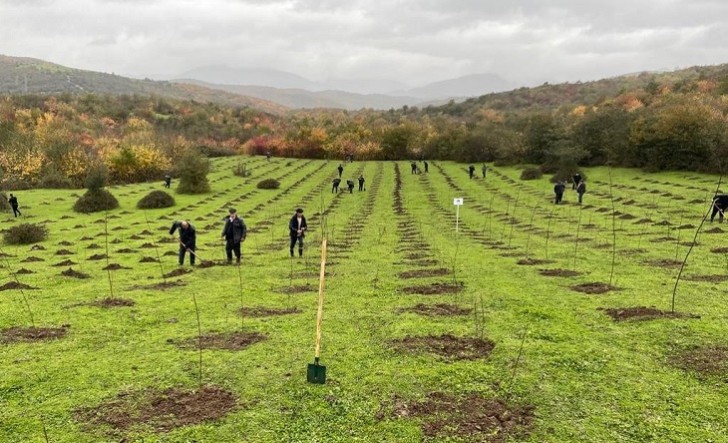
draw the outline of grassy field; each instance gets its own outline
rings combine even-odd
[[[112,187],[122,206],[106,215],[73,213],[74,191],[19,191],[23,219],[2,215],[4,228],[20,222],[45,223],[51,234],[41,247],[3,245],[2,285],[22,283],[37,289],[0,291],[0,442],[408,442],[433,441],[606,442],[728,442],[728,354],[724,281],[728,279],[728,255],[721,226],[706,224],[698,235],[677,290],[674,314],[670,307],[676,277],[719,178],[691,173],[644,174],[634,170],[611,170],[602,168],[586,169],[588,189],[583,206],[575,205],[575,192],[567,191],[564,205],[554,206],[548,180],[520,181],[520,169],[491,167],[486,179],[467,180],[466,165],[434,161],[429,174],[411,175],[407,161],[346,164],[344,178],[367,177],[367,192],[329,193],[338,162],[245,158],[253,176],[244,179],[231,174],[237,158],[213,161],[212,193],[202,196],[176,196],[177,206],[164,210],[137,211],[135,202],[162,183]],[[329,242],[321,362],[329,368],[327,385],[308,384],[304,373],[313,356],[321,235],[325,231]],[[166,233],[174,220],[188,219],[197,227],[199,257],[217,264],[175,277],[162,277],[177,270],[176,245]],[[219,265],[225,255],[219,233],[229,206],[235,206],[250,228],[242,267]],[[287,222],[298,206],[304,207],[310,228],[305,259],[288,258]],[[58,328],[55,336],[35,342],[18,340],[16,327]],[[265,177],[282,181],[279,190],[257,190],[254,185]],[[456,234],[454,197],[465,198]],[[107,306],[99,302],[113,296],[133,306]],[[198,305],[199,324],[209,348],[198,353]],[[90,276],[84,279],[62,275],[70,269]],[[634,307],[649,307],[628,318]]]

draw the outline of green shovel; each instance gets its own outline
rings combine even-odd
[[[324,384],[326,380],[326,367],[319,364],[320,356],[321,334],[321,330],[323,311],[324,283],[326,258],[326,236],[322,240],[322,257],[320,270],[319,291],[318,307],[316,327],[315,358],[313,364],[308,364],[307,371],[307,380],[309,383]]]

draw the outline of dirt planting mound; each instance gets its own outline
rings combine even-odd
[[[418,304],[411,307],[398,309],[397,313],[412,313],[425,316],[458,316],[467,315],[472,312],[472,308],[463,308],[457,305],[440,303],[438,304]]]
[[[541,265],[554,263],[554,261],[552,260],[542,259],[527,258],[517,261],[518,266],[519,265],[531,266],[534,265]]]
[[[53,340],[63,338],[67,333],[68,324],[60,328],[17,327],[6,328],[0,331],[0,342],[7,343],[26,343]]]
[[[137,252],[135,250],[128,248],[124,248],[116,251],[116,253],[125,254]]]
[[[234,394],[222,388],[214,386],[203,386],[196,390],[189,390],[178,388],[170,388],[163,391],[151,389],[135,393],[120,393],[115,399],[109,400],[95,407],[81,408],[74,411],[75,418],[87,428],[102,426],[113,433],[124,432],[141,426],[150,427],[156,432],[168,432],[177,428],[216,420],[230,413],[236,406],[237,400]],[[125,437],[121,441],[128,441]]]
[[[176,277],[188,274],[192,272],[190,269],[186,268],[178,268],[174,270],[165,274],[164,275],[165,278],[169,278]]]
[[[182,287],[186,285],[183,281],[175,280],[174,281],[170,281],[151,284],[145,285],[136,285],[129,288],[131,290],[164,290]]]
[[[12,281],[0,286],[0,291],[13,290],[35,290],[39,288],[33,287],[22,283],[14,282],[16,281]]]
[[[653,223],[653,220],[649,218],[643,218],[634,223],[637,224],[646,224]]]
[[[615,321],[636,320],[649,320],[663,318],[685,318],[698,319],[701,317],[694,314],[664,311],[651,307],[637,306],[639,307],[615,308],[598,308],[598,310],[602,311],[609,316]]]
[[[429,254],[423,253],[411,253],[407,255],[406,254],[405,259],[410,260],[419,260],[426,259],[430,258]]]
[[[712,253],[728,253],[728,247],[720,247],[716,248],[712,248],[710,251]]]
[[[571,286],[570,288],[575,291],[588,294],[601,294],[606,293],[610,291],[617,290],[617,288],[610,285],[606,283],[594,282],[589,283],[585,283]]]
[[[701,282],[720,283],[728,280],[728,275],[690,275],[683,278],[686,280],[696,282]]]
[[[72,246],[75,244],[73,243],[65,240],[58,243],[56,244],[59,246],[65,247]]]
[[[141,249],[151,249],[156,248],[155,244],[151,243],[145,243],[140,246]]]
[[[91,305],[99,307],[107,308],[122,307],[130,307],[135,305],[135,302],[133,300],[122,298],[118,298],[108,297],[91,303]]]
[[[450,440],[496,443],[526,439],[533,425],[535,407],[511,405],[504,400],[484,397],[475,393],[462,397],[440,392],[432,392],[420,401],[406,402],[396,396],[391,407],[383,407],[376,417],[381,420],[388,416],[395,418],[417,418],[423,433],[428,439],[439,438]]]
[[[652,260],[647,262],[649,265],[657,267],[679,267],[682,265],[682,261],[671,259],[655,259],[657,260]]]
[[[724,233],[725,231],[719,227],[715,227],[702,232],[712,234]]]
[[[288,315],[295,314],[303,312],[296,307],[290,308],[271,308],[260,306],[255,307],[244,307],[239,309],[238,313],[244,317],[253,318],[259,318],[273,316],[277,316]]]
[[[443,268],[435,268],[433,269],[421,269],[406,271],[399,273],[398,277],[402,279],[408,279],[424,277],[428,277],[441,276],[450,274],[450,270]]]
[[[699,347],[674,354],[669,359],[670,363],[679,368],[687,371],[694,372],[702,376],[722,376],[728,374],[728,347],[721,345],[712,345],[708,346]]]
[[[198,268],[210,268],[212,267],[225,265],[227,263],[221,262],[217,262],[210,260],[204,260],[197,264]]]
[[[101,249],[101,246],[95,243],[90,245],[85,249],[92,250]]]
[[[76,263],[71,260],[64,260],[64,261],[54,264],[51,266],[58,267],[67,267],[73,266],[78,264]]]
[[[164,253],[163,256],[178,256],[178,252],[172,251],[168,251]]]
[[[106,271],[125,270],[131,269],[133,268],[123,266],[119,264],[113,263],[112,263],[101,269]]]
[[[202,337],[192,337],[180,342],[172,340],[167,341],[173,343],[183,349],[212,349],[236,351],[245,349],[250,346],[259,342],[266,340],[267,336],[256,332],[244,333],[239,331],[231,333],[213,333],[202,335]]]
[[[43,262],[45,261],[44,259],[37,257],[31,256],[19,262],[24,263]]]
[[[108,258],[109,257],[105,254],[96,254],[87,258],[87,260],[96,261],[104,260]]]
[[[280,287],[275,291],[277,292],[285,294],[303,293],[310,292],[318,291],[318,287],[310,284],[305,284],[303,285],[296,285]]]
[[[437,355],[446,360],[474,360],[486,357],[491,353],[495,346],[494,342],[488,339],[484,339],[465,337],[457,337],[449,334],[445,334],[440,336],[408,336],[402,339],[389,341],[393,346],[403,352],[412,352],[416,353],[425,352]]]
[[[697,227],[691,224],[683,224],[685,225],[678,226],[676,229],[681,230],[690,229],[694,229]]]
[[[43,251],[47,249],[44,246],[40,245],[34,245],[29,249],[32,251]]]
[[[459,292],[463,290],[463,286],[462,282],[457,283],[447,282],[442,282],[438,283],[434,283],[429,285],[421,285],[402,288],[402,291],[407,294],[429,295],[438,294],[447,294]]]
[[[582,274],[576,271],[563,269],[543,269],[539,271],[540,275],[548,277],[574,277],[579,276]]]
[[[140,259],[139,263],[159,263],[159,260],[155,258],[146,256],[141,259]]]
[[[90,278],[90,275],[77,271],[76,271],[71,268],[69,268],[65,271],[61,271],[61,275],[68,277],[70,277],[80,279],[86,279]]]
[[[33,274],[36,272],[27,269],[25,268],[21,268],[14,272],[15,275],[26,275]]]

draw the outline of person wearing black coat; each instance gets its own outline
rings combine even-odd
[[[365,190],[364,186],[365,180],[363,176],[364,175],[360,175],[358,179],[359,187],[359,191],[363,191]]]
[[[235,253],[236,261],[239,264],[241,260],[241,243],[246,240],[247,232],[247,227],[243,219],[237,215],[236,209],[230,207],[229,216],[225,218],[225,223],[221,235],[226,241],[226,247],[227,263],[231,265],[233,252]]]
[[[299,257],[303,256],[303,251],[304,239],[307,228],[307,223],[302,208],[298,208],[289,223],[290,245],[290,256],[294,257],[294,249],[297,242],[298,246]]]
[[[416,174],[417,170],[417,166],[416,162],[412,161],[411,162],[411,174]]]
[[[427,161],[425,160],[423,161],[424,167],[424,172],[427,173],[429,172],[429,165]]]
[[[475,169],[474,165],[471,164],[468,169],[469,173],[469,178],[473,180]]]
[[[482,174],[482,178],[485,179],[487,174],[487,166],[484,162],[481,167]]]
[[[576,191],[578,195],[578,203],[582,205],[583,196],[586,191],[586,186],[585,181],[581,180],[577,186],[576,187]]]
[[[339,191],[339,186],[341,182],[341,179],[339,178],[334,178],[332,182],[332,191],[330,192],[334,193]]]
[[[179,229],[179,241],[180,245],[179,254],[179,264],[180,266],[184,264],[185,253],[189,251],[190,253],[190,265],[194,266],[195,262],[196,236],[196,231],[193,225],[187,221],[183,220],[181,221],[175,221],[172,226],[169,232],[170,235],[174,235],[175,231]]]
[[[562,202],[563,195],[566,188],[564,181],[560,181],[554,186],[555,200],[555,204],[558,204]]]
[[[164,179],[164,187],[166,188],[170,188],[171,186],[171,177],[172,176],[166,175]]]
[[[710,220],[712,224],[715,216],[719,214],[719,222],[723,222],[724,217],[724,213],[728,208],[728,195],[724,194],[719,194],[714,197],[712,204],[712,212]]]
[[[348,189],[351,195],[352,192],[353,193],[354,186],[355,184],[353,180],[349,179],[348,178],[346,182],[347,184]]]
[[[577,189],[580,182],[581,183],[583,180],[581,174],[578,172],[574,174],[574,175],[572,178],[572,189]]]
[[[19,205],[17,197],[12,194],[9,194],[10,196],[8,200],[9,205],[10,204],[12,209],[14,213],[14,217],[16,217],[20,215],[22,215],[18,208],[19,208]]]
[[[337,169],[338,171],[338,175],[340,179],[341,177],[344,169],[342,164],[340,163]]]

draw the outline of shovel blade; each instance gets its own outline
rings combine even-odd
[[[326,378],[326,367],[315,363],[313,364],[308,364],[307,373],[307,380],[309,383],[320,384],[325,384]]]

